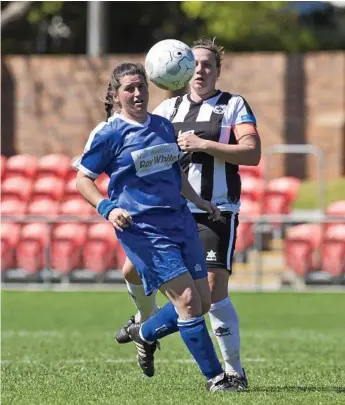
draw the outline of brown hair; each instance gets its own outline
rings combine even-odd
[[[110,117],[114,106],[114,92],[118,92],[117,91],[121,85],[120,80],[123,76],[141,75],[145,81],[146,85],[148,83],[144,67],[140,64],[128,63],[124,63],[119,65],[113,70],[110,81],[108,85],[107,91],[105,99],[105,109],[107,116],[107,121]]]
[[[204,48],[214,53],[216,60],[216,65],[219,70],[220,70],[222,65],[224,54],[224,49],[223,47],[216,44],[215,41],[216,38],[211,39],[209,38],[202,37],[194,41],[192,45],[192,49]]]

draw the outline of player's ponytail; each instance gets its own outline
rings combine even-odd
[[[113,107],[113,95],[111,83],[109,83],[108,86],[106,95],[105,100],[105,109],[107,116],[106,120],[108,120],[110,117],[112,113]]]

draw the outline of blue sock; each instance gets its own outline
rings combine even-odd
[[[198,365],[203,375],[209,380],[224,372],[218,359],[204,319],[203,314],[201,316],[187,320],[178,320],[178,325],[182,339]]]
[[[142,324],[141,329],[141,336],[148,342],[153,342],[166,336],[178,331],[177,321],[178,319],[178,315],[173,304],[169,302],[159,310],[155,315],[151,317]]]

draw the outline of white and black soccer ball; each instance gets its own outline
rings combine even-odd
[[[145,60],[145,69],[150,80],[157,86],[162,89],[169,90],[177,90],[184,87],[189,82],[193,75],[195,70],[195,59],[192,51],[190,47],[181,41],[173,39],[167,39],[156,43],[149,51]]]

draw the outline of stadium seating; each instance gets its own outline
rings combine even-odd
[[[21,226],[17,224],[7,223],[2,223],[0,228],[1,242],[1,271],[16,267],[15,253],[15,249],[18,243],[20,235],[20,230]]]
[[[81,251],[82,247],[85,242],[87,234],[87,225],[76,223],[67,223],[65,224],[60,224],[55,227],[53,232],[52,255],[52,268],[61,275],[65,275],[81,265],[80,258],[81,260]]]
[[[83,218],[87,218],[91,216],[96,216],[97,214],[96,210],[88,203],[83,199],[79,197],[75,199],[71,199],[64,202],[60,204],[59,214],[65,216],[75,216]]]
[[[3,155],[1,155],[0,169],[1,171],[1,179],[3,179],[5,174],[6,168],[6,162],[7,158]]]
[[[239,218],[239,225],[237,229],[236,250],[235,248],[236,258],[239,258],[239,254],[243,256],[244,260],[246,256],[246,251],[253,246],[254,242],[254,227],[253,222],[241,221],[241,217],[245,217],[250,220],[255,220],[259,215],[260,211],[260,207],[259,203],[251,200],[243,199],[241,203]]]
[[[1,202],[1,215],[20,216],[21,216],[25,215],[27,210],[27,203],[16,198],[8,198]]]
[[[34,183],[33,188],[31,199],[33,201],[44,199],[50,199],[58,201],[62,200],[64,192],[64,182],[63,180],[53,176],[46,177],[40,178]]]
[[[84,199],[79,192],[76,187],[76,179],[75,177],[65,182],[64,201],[68,201],[72,199]]]
[[[23,177],[32,179],[36,176],[38,165],[38,159],[33,156],[24,154],[22,155],[16,155],[11,157],[7,159],[6,166],[5,176],[7,179],[11,177]]]
[[[326,272],[333,277],[338,277],[345,273],[345,224],[339,224],[328,227],[325,233],[322,245],[321,265],[321,269]]]
[[[50,199],[45,198],[40,200],[34,201],[30,203],[29,203],[27,211],[28,215],[43,216],[49,218],[54,218],[58,215],[59,211],[59,204],[57,201]]]
[[[32,192],[32,185],[31,180],[24,177],[19,177],[19,176],[7,178],[7,175],[4,181],[3,181],[1,189],[2,201],[17,199],[23,201],[28,201]]]
[[[44,268],[46,264],[45,251],[49,238],[49,225],[42,223],[33,223],[23,226],[17,248],[16,253],[16,258],[18,267],[25,270],[29,276],[38,272]]]
[[[63,179],[65,178],[71,167],[71,163],[70,158],[65,155],[61,154],[49,154],[51,155],[46,155],[39,159],[38,166],[38,175],[37,173],[38,178],[49,177],[51,176],[56,177]]]
[[[262,214],[271,215],[286,215],[291,213],[293,201],[296,199],[300,186],[301,182],[299,179],[292,177],[281,177],[269,181],[265,190],[264,195],[262,201]],[[275,228],[279,227],[282,225],[276,222],[271,225]]]
[[[260,162],[258,166],[250,166],[240,165],[239,168],[239,172],[241,176],[242,179],[246,177],[252,177],[260,179],[264,179],[264,173],[265,163],[264,158],[261,158]]]
[[[241,180],[242,184],[241,199],[245,199],[253,201],[261,201],[262,198],[264,193],[264,180],[253,177],[245,177]]]
[[[286,263],[289,268],[293,270],[296,274],[301,276],[304,275],[309,271],[316,269],[318,266],[318,261],[316,249],[320,248],[322,236],[322,227],[316,224],[302,224],[291,227],[287,231],[284,243],[284,251]]]
[[[113,267],[115,253],[118,249],[119,242],[117,240],[113,226],[109,223],[98,223],[90,226],[86,242],[83,249],[83,258],[84,268],[97,272],[103,272]]]
[[[340,217],[344,218],[344,224],[345,222],[345,200],[340,200],[330,204],[327,208],[326,213],[328,216],[335,217]]]

